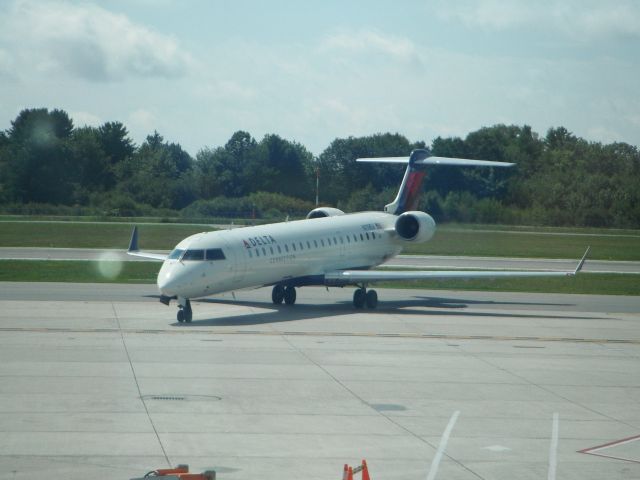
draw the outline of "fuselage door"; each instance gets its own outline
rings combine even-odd
[[[228,260],[227,272],[231,279],[231,289],[240,283],[241,283],[245,276],[246,270],[246,255],[243,248],[226,232],[222,236],[225,246],[225,251],[228,252],[227,258]]]

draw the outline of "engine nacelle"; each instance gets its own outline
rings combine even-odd
[[[327,207],[322,207],[311,210],[305,218],[310,219],[328,217],[344,215],[344,212],[339,209],[335,208]]]
[[[404,213],[399,216],[395,223],[395,229],[398,235],[405,241],[418,242],[425,242],[432,238],[435,232],[436,228],[435,222],[431,216],[424,212],[418,211],[410,211]]]

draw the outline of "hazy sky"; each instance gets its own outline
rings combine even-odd
[[[0,0],[0,129],[7,129],[20,110],[27,107],[63,108],[70,113],[77,126],[115,120],[125,123],[137,144],[155,129],[193,154],[203,147],[223,145],[235,130],[247,130],[258,139],[270,132],[300,142],[318,155],[334,138],[390,131],[430,143],[435,136],[463,136],[476,129],[498,123],[528,124],[543,135],[551,126],[564,126],[577,135],[600,142],[623,141],[640,146],[640,1],[632,0],[526,0],[404,1],[116,0],[92,1]]]

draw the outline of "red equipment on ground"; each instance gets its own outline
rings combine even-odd
[[[148,472],[144,477],[132,479],[130,480],[142,480],[155,477],[164,477],[164,480],[216,480],[216,475],[215,471],[206,471],[200,474],[194,473],[189,473],[189,465],[178,465],[177,467],[168,469],[160,469]]]
[[[353,476],[354,474],[362,472],[362,480],[370,480],[370,478],[367,465],[366,460],[363,459],[361,465],[355,468],[350,466],[346,464],[344,465],[343,476],[343,480],[353,480]]]

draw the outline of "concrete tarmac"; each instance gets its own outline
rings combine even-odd
[[[547,259],[525,258],[486,257],[411,255],[401,255],[387,261],[383,266],[390,268],[447,269],[486,269],[509,270],[538,270],[569,271],[575,268],[580,259]],[[70,248],[5,247],[1,247],[0,252],[0,259],[27,260],[80,260],[155,261],[145,258],[129,256],[122,249],[116,250]],[[615,273],[640,274],[640,261],[608,261],[587,259],[583,271],[591,273]],[[157,253],[169,253],[166,251],[153,251]]]
[[[301,288],[295,307],[272,306],[268,288],[193,301],[194,322],[187,325],[175,322],[175,308],[160,305],[154,285],[0,283],[0,478],[128,479],[172,464],[189,463],[192,471],[216,469],[219,479],[340,478],[343,463],[355,464],[366,457],[373,479],[635,479],[640,478],[640,297],[520,294],[379,289],[380,309],[357,311],[351,306],[352,289]]]

